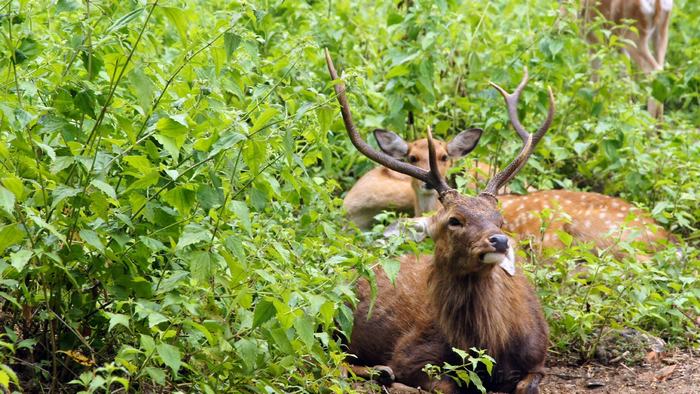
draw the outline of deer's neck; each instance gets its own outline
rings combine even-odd
[[[487,350],[490,355],[496,357],[506,349],[510,338],[518,336],[522,326],[517,319],[528,320],[522,314],[520,305],[523,301],[519,294],[521,289],[515,277],[511,277],[498,267],[494,267],[489,272],[473,274],[466,276],[454,275],[455,271],[433,261],[429,278],[428,289],[433,308],[437,313],[437,321],[443,333],[448,339],[450,345],[465,350],[474,347]]]
[[[422,216],[425,212],[434,211],[438,208],[438,194],[433,190],[419,190],[415,192],[414,211],[414,216],[417,217]]]

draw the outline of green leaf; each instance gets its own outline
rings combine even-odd
[[[264,111],[255,121],[252,127],[249,132],[249,134],[255,133],[261,129],[267,124],[270,119],[280,112],[276,109],[271,107],[267,107]]]
[[[294,321],[294,326],[299,337],[309,349],[313,346],[314,341],[314,326],[308,316],[304,314],[302,315]]]
[[[260,300],[257,304],[254,311],[253,322],[253,328],[255,328],[266,322],[270,319],[275,315],[276,310],[273,303],[266,300]]]
[[[396,259],[385,259],[381,261],[382,268],[393,285],[397,277],[401,267],[400,262]]]
[[[188,215],[190,211],[196,203],[196,192],[186,187],[177,186],[163,194],[163,200],[175,208],[183,217]]]
[[[150,336],[149,336],[142,334],[140,336],[140,347],[146,354],[151,353],[155,351],[155,347],[156,347],[154,339]]]
[[[212,274],[212,259],[210,253],[205,251],[198,251],[191,254],[189,258],[190,262],[190,271],[192,275],[193,279],[201,283],[207,282],[210,278]]]
[[[155,383],[160,385],[164,385],[166,381],[166,376],[165,371],[162,370],[164,369],[153,367],[148,367],[144,368],[144,369],[147,374],[148,374]]]
[[[236,216],[239,219],[242,226],[248,233],[248,234],[252,234],[252,229],[250,217],[250,212],[248,207],[245,202],[239,201],[233,201],[229,202],[229,208]]]
[[[188,23],[186,13],[181,9],[173,7],[159,7],[164,11],[166,15],[176,28],[181,38],[185,42],[189,41],[187,37]]]
[[[270,334],[274,342],[278,347],[282,351],[287,354],[291,355],[295,353],[291,343],[284,329],[278,327],[270,330]]]
[[[105,35],[107,35],[114,31],[118,30],[124,27],[131,21],[137,17],[143,10],[143,8],[137,8],[118,19],[110,26],[105,30]]]
[[[23,183],[21,179],[14,175],[10,174],[2,179],[2,183],[8,190],[12,192],[18,201],[23,201],[25,196],[25,189]]]
[[[235,347],[238,354],[243,362],[245,366],[247,371],[251,371],[255,368],[258,348],[256,343],[253,339],[247,338],[243,338],[235,343]]]
[[[200,225],[193,223],[189,223],[185,228],[176,245],[176,250],[181,250],[188,246],[204,241],[209,241],[213,235],[207,230]]]
[[[18,224],[8,224],[10,225],[0,226],[0,253],[4,252],[6,248],[20,242],[25,239],[25,234],[20,228]]]
[[[11,264],[18,272],[22,271],[31,258],[33,254],[30,250],[23,249],[18,251],[11,254],[10,256]]]
[[[80,238],[96,249],[104,253],[104,245],[96,232],[88,229],[84,229],[79,232]]]
[[[52,193],[53,201],[51,207],[54,208],[62,201],[67,198],[73,197],[79,194],[81,191],[80,189],[67,186],[63,185],[59,185]]]
[[[102,192],[109,197],[115,200],[116,201],[117,200],[117,196],[115,190],[112,186],[105,182],[97,179],[95,179],[90,182],[90,184]]]
[[[227,60],[230,61],[233,54],[240,44],[242,38],[238,35],[227,31],[224,35],[224,46],[226,54]]]
[[[160,343],[162,344],[157,345],[157,352],[160,357],[165,364],[172,369],[173,373],[177,373],[181,365],[181,354],[178,348],[174,346],[164,343]]]
[[[124,326],[128,330],[130,329],[129,324],[129,316],[122,314],[113,313],[105,312],[105,313],[109,319],[109,323],[108,332],[110,332],[116,325],[120,325]]]
[[[6,212],[11,215],[14,213],[15,195],[3,186],[0,186],[0,207]]]

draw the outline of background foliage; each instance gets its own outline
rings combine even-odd
[[[32,392],[42,389],[101,390],[295,392],[348,391],[338,366],[343,357],[336,335],[351,326],[352,281],[378,264],[396,268],[390,257],[397,250],[379,246],[376,233],[362,235],[347,225],[340,208],[342,193],[372,164],[352,150],[339,120],[320,48],[327,47],[345,71],[357,124],[366,130],[383,125],[412,138],[430,124],[443,139],[470,125],[487,130],[473,157],[500,164],[517,150],[499,96],[486,84],[489,80],[513,87],[527,65],[533,78],[519,106],[526,125],[536,123],[545,111],[547,84],[556,92],[558,111],[554,126],[512,188],[565,188],[599,191],[626,198],[650,209],[655,218],[678,236],[686,258],[678,259],[673,248],[644,263],[592,256],[580,247],[550,252],[551,267],[528,263],[552,327],[552,351],[575,359],[591,357],[606,327],[629,326],[650,331],[682,347],[697,346],[698,330],[690,320],[700,312],[697,250],[700,188],[699,97],[700,5],[690,0],[676,0],[667,68],[654,79],[643,77],[618,50],[614,36],[608,45],[590,48],[581,40],[581,25],[572,17],[560,17],[557,1],[416,1],[412,2],[336,1],[8,1],[1,5],[0,78],[0,346],[0,386]],[[649,93],[667,104],[666,123],[656,124],[642,108]],[[585,280],[570,274],[574,259],[584,259],[595,274]],[[597,83],[590,82],[589,49],[604,59]],[[415,128],[407,125],[409,111],[415,116]]]

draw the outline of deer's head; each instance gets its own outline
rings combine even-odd
[[[382,129],[374,129],[374,136],[381,150],[386,154],[414,165],[425,170],[429,170],[428,139],[424,138],[411,142],[407,142],[395,133]],[[446,143],[439,140],[434,140],[435,153],[437,158],[438,172],[444,177],[447,171],[452,165],[454,159],[460,158],[471,152],[477,145],[482,134],[483,130],[476,128],[471,128],[460,133]],[[417,199],[416,214],[432,210],[438,196],[432,186],[416,178],[412,178],[412,186]]]
[[[500,172],[490,179],[485,189],[475,197],[464,196],[448,186],[440,169],[440,158],[429,127],[426,141],[428,148],[427,169],[402,161],[387,153],[374,150],[362,139],[354,125],[345,91],[345,86],[341,81],[334,85],[345,127],[354,146],[368,158],[395,171],[408,175],[436,190],[443,207],[434,216],[427,218],[419,218],[415,223],[419,230],[432,237],[435,242],[435,264],[440,265],[457,275],[468,275],[488,272],[498,264],[511,275],[515,273],[513,243],[502,231],[503,219],[498,209],[497,191],[504,186],[521,170],[537,144],[552,124],[554,113],[554,98],[550,88],[549,93],[550,104],[546,120],[534,134],[528,133],[520,122],[517,112],[517,103],[529,77],[526,69],[523,78],[512,95],[496,84],[491,83],[505,99],[510,121],[523,143],[523,147],[515,159]],[[333,81],[339,79],[327,49],[325,52],[328,68]]]

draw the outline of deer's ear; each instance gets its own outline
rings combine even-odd
[[[393,157],[401,159],[407,155],[409,147],[406,141],[396,134],[390,131],[383,129],[374,129],[374,136],[381,150]]]
[[[466,155],[476,147],[483,132],[483,130],[478,128],[472,128],[462,132],[453,138],[447,145],[447,150],[449,155],[454,158],[462,157]]]
[[[401,219],[393,223],[386,228],[383,234],[386,238],[393,236],[398,236],[410,239],[416,242],[422,242],[425,238],[430,236],[430,227],[431,217],[418,217],[420,218]]]

